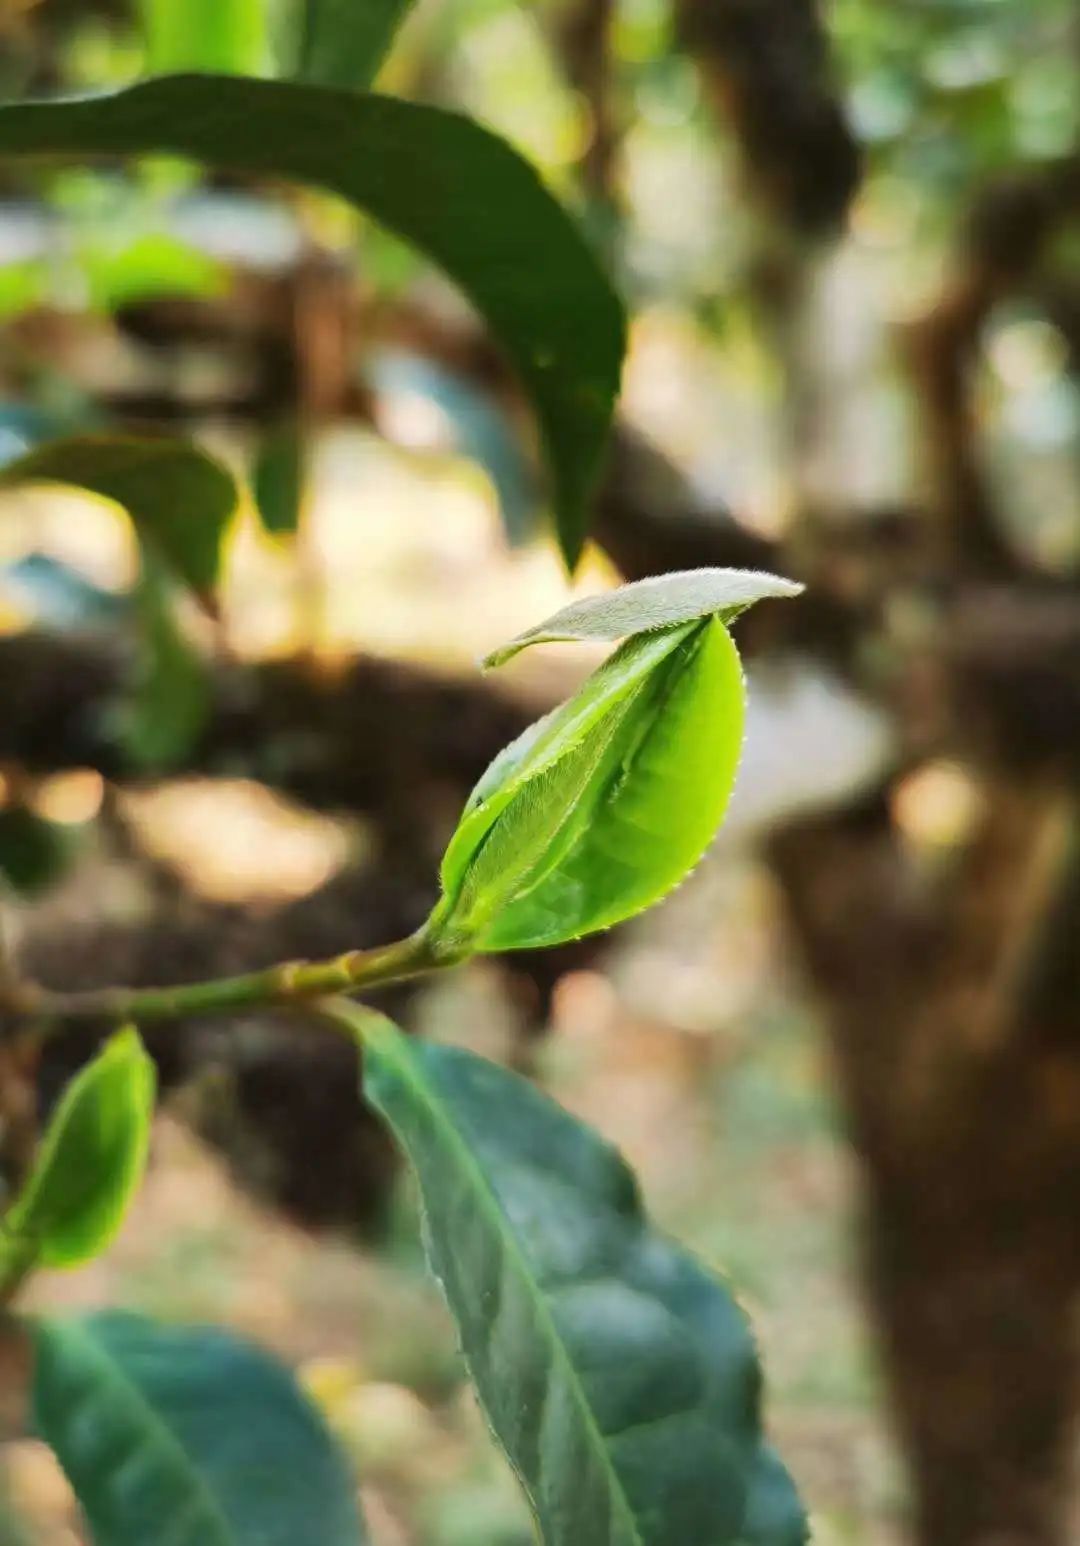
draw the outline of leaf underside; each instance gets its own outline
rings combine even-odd
[[[380,1019],[364,1019],[364,1091],[388,1120],[416,1172],[422,1194],[428,1255],[458,1326],[462,1349],[490,1425],[521,1479],[547,1546],[798,1546],[805,1538],[803,1517],[787,1479],[761,1443],[758,1414],[760,1375],[745,1318],[724,1287],[688,1254],[651,1230],[641,1211],[633,1177],[615,1151],[521,1078],[461,1050],[414,1042]]]
[[[761,571],[718,568],[699,568],[694,570],[668,573],[627,584],[611,591],[577,600],[488,655],[482,663],[487,670],[500,666],[531,645],[553,642],[618,640],[634,634],[661,629],[714,615],[727,624],[752,604],[767,598],[790,598],[802,593],[802,585]]]

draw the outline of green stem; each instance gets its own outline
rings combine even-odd
[[[424,929],[404,940],[376,949],[351,951],[327,961],[284,963],[253,973],[187,985],[146,989],[118,987],[59,994],[25,984],[7,1007],[22,1015],[49,1022],[97,1019],[132,1022],[141,1025],[157,1021],[230,1012],[263,1007],[285,1006],[398,981],[453,964],[455,958],[437,950]]]

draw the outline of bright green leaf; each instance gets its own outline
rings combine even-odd
[[[107,1313],[71,1321],[41,1320],[34,1325],[36,1361],[32,1415],[37,1433],[53,1448],[81,1504],[96,1546],[358,1546],[364,1538],[349,1474],[321,1419],[285,1369],[254,1347],[214,1327],[163,1327],[134,1315]]]
[[[49,154],[76,157],[168,152],[245,172],[289,177],[327,187],[355,203],[425,253],[459,283],[517,366],[539,416],[553,477],[556,517],[562,547],[571,565],[579,555],[586,531],[588,501],[598,475],[618,386],[625,339],[623,309],[577,229],[528,163],[499,138],[463,116],[382,96],[339,92],[301,84],[217,77],[179,76],[144,82],[115,93],[77,100],[10,103],[0,106],[0,155]]]
[[[754,603],[770,597],[789,598],[802,593],[802,585],[768,573],[736,569],[704,568],[656,576],[628,584],[612,591],[573,602],[542,623],[535,625],[492,653],[483,662],[485,669],[500,666],[530,645],[551,642],[580,641],[614,641],[637,633],[665,628],[714,614],[726,625]]]
[[[140,0],[147,52],[146,73],[159,74],[190,70],[242,74],[257,74],[266,63],[268,52],[265,0]]]
[[[609,927],[648,907],[677,885],[700,859],[720,824],[733,786],[741,747],[744,713],[743,679],[736,648],[721,622],[711,619],[630,638],[573,699],[497,758],[470,800],[443,864],[444,897],[431,920],[432,936],[448,950],[494,951],[545,946]]]
[[[112,1239],[141,1180],[147,1154],[155,1091],[155,1071],[135,1029],[127,1029],[114,1036],[97,1056],[67,1086],[51,1118],[31,1175],[2,1222],[4,1254],[25,1257],[29,1263],[58,1268],[75,1267],[99,1253]]]
[[[230,473],[218,462],[188,442],[174,438],[120,435],[88,435],[50,441],[0,468],[0,489],[34,483],[66,485],[114,502],[127,510],[143,543],[157,549],[177,575],[203,596],[211,590],[218,573],[223,535],[236,503],[236,488]]]
[[[417,1174],[423,1203],[427,1254],[457,1323],[463,1353],[489,1422],[527,1491],[545,1546],[794,1546],[805,1538],[800,1513],[791,1515],[792,1531],[764,1535],[749,1514],[764,1453],[759,1426],[759,1371],[746,1319],[722,1284],[685,1252],[652,1230],[642,1213],[633,1177],[614,1150],[524,1080],[464,1051],[408,1039],[380,1016],[345,1011],[363,1041],[364,1091],[389,1122]]]
[[[374,80],[401,23],[411,6],[412,0],[305,0],[305,17],[300,76],[311,83],[357,91],[365,90]]]

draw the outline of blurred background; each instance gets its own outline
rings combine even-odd
[[[478,1048],[523,1070],[624,1147],[658,1220],[731,1277],[764,1347],[770,1427],[808,1502],[818,1546],[1061,1546],[1080,1537],[1075,1483],[1080,1255],[1080,14],[1060,0],[421,0],[389,55],[379,89],[468,111],[512,140],[581,218],[628,300],[634,320],[620,416],[585,561],[571,587],[552,544],[528,413],[504,364],[454,289],[383,232],[325,194],[220,176],[162,157],[126,169],[0,166],[0,458],[54,435],[116,424],[186,432],[225,458],[244,484],[216,617],[179,610],[166,648],[148,651],[133,597],[135,538],[116,509],[48,489],[4,493],[0,526],[0,848],[5,921],[27,969],[56,988],[191,979],[400,937],[431,905],[439,855],[470,785],[504,741],[578,682],[597,657],[560,645],[482,679],[475,658],[567,598],[660,570],[714,564],[772,568],[808,583],[799,603],[763,604],[738,627],[752,689],[748,743],[731,820],[691,882],[645,919],[573,948],[484,962],[385,1000],[410,1028]],[[528,1546],[525,1511],[464,1386],[449,1324],[421,1263],[413,1197],[359,1099],[345,1049],[256,1015],[158,1033],[164,1095],[149,1181],[118,1245],[93,1268],[34,1287],[37,1304],[119,1304],[240,1326],[296,1363],[356,1461],[377,1546]],[[287,66],[295,7],[284,0],[0,0],[0,92],[5,98],[93,89],[187,67],[267,73]],[[29,1442],[8,1465],[9,1537],[70,1546],[80,1538],[62,1479]],[[74,1034],[55,1045],[33,1088],[3,1049],[4,1161],[92,1044]]]

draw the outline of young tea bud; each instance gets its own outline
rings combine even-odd
[[[491,657],[498,664],[529,644],[557,639],[629,636],[575,696],[526,731],[492,763],[472,794],[443,861],[443,897],[428,925],[436,950],[469,953],[549,946],[606,928],[643,910],[678,885],[699,861],[722,820],[735,779],[744,723],[744,684],[739,658],[725,624],[762,595],[794,595],[799,588],[775,577],[731,571],[704,570],[644,582],[570,607]]]

